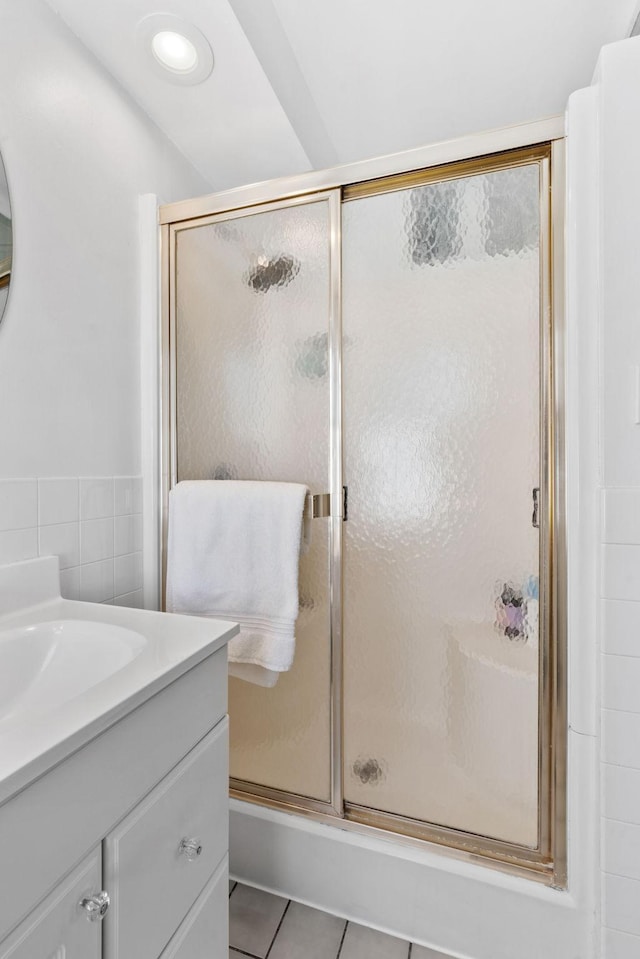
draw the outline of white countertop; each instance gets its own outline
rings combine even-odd
[[[89,621],[134,631],[142,637],[141,649],[133,659],[105,678],[66,701],[34,707],[0,723],[0,804],[6,800],[196,665],[225,645],[238,631],[238,625],[226,621],[114,606],[65,600],[59,596],[58,558],[48,557],[0,568],[0,644],[4,633],[17,627],[60,621]]]

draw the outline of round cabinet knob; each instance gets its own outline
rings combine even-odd
[[[110,905],[110,897],[106,891],[102,891],[98,893],[84,898],[80,901],[79,906],[84,912],[88,920],[93,922],[97,921],[101,921],[104,917]]]
[[[201,842],[195,838],[182,838],[179,845],[179,853],[185,855],[189,861],[194,861],[201,855],[203,848]]]

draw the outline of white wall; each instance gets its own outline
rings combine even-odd
[[[574,94],[568,110],[569,170],[569,312],[574,322],[569,345],[570,421],[579,425],[580,444],[573,457],[577,469],[569,480],[569,512],[580,527],[576,550],[570,558],[570,589],[581,599],[571,628],[580,638],[573,651],[572,713],[581,737],[598,734],[601,760],[599,800],[593,810],[600,829],[602,956],[606,959],[636,959],[640,954],[640,583],[640,433],[636,371],[640,358],[640,273],[638,269],[637,236],[640,213],[640,132],[638,121],[640,95],[640,38],[603,47],[592,87]],[[585,652],[594,647],[600,658],[594,664]]]
[[[637,959],[640,952],[640,424],[637,372],[640,364],[640,255],[638,249],[638,224],[640,220],[640,37],[603,48],[596,77],[596,95],[592,120],[596,133],[599,170],[598,210],[599,226],[599,401],[601,510],[600,601],[599,619],[601,646],[601,746],[603,955],[608,959]]]
[[[638,7],[636,0],[539,0],[530,3],[499,0],[460,0],[438,3],[401,0],[392,4],[326,0],[320,5],[292,0],[230,0],[241,22],[278,40],[268,13],[273,6],[292,47],[317,113],[342,163],[548,116],[564,110],[569,93],[589,82],[600,46],[626,36]],[[272,49],[273,66],[257,45],[276,89],[284,61],[278,43]],[[294,84],[284,104],[297,96]]]
[[[92,476],[137,475],[140,471],[138,196],[155,192],[163,202],[203,193],[211,188],[90,55],[57,16],[40,0],[0,0],[0,146],[9,182],[14,220],[14,267],[9,300],[0,332],[0,477]]]

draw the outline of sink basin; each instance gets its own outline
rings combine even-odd
[[[226,656],[226,642],[239,631],[237,624],[206,618],[175,615],[150,610],[68,600],[61,597],[58,557],[43,557],[0,567],[0,805],[61,761],[91,741],[218,650]]]
[[[0,633],[0,726],[26,712],[41,711],[57,704],[67,702],[119,671],[138,656],[147,644],[145,637],[135,631],[110,624],[78,619],[61,619],[11,628]]]

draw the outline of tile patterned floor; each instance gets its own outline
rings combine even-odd
[[[230,905],[230,940],[229,959],[328,959],[448,959],[443,953],[390,936],[281,897],[231,881],[229,885]]]

